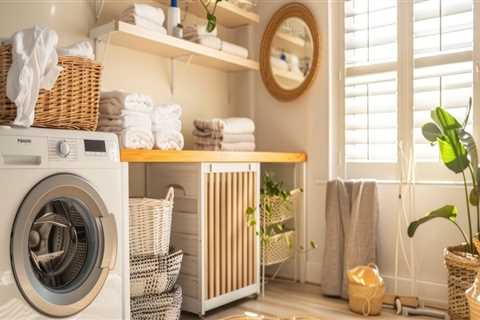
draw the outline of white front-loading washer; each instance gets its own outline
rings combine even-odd
[[[112,134],[61,130],[0,128],[0,213],[2,217],[0,225],[0,319],[43,319],[48,318],[97,319],[129,319],[128,266],[128,214],[128,171],[119,161],[119,150],[116,136]]]

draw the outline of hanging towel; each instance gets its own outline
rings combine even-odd
[[[32,28],[20,31],[14,34],[12,41],[12,64],[8,72],[7,81],[6,94],[9,99],[14,102],[17,108],[17,114],[15,119],[13,125],[25,127],[29,127],[34,123],[35,107],[40,89],[50,90],[54,85],[58,76],[62,69],[58,65],[58,56],[55,48],[59,39],[55,32],[46,28],[36,26]]]
[[[377,185],[375,181],[343,181],[338,179],[328,182],[327,187],[326,207],[325,216],[326,220],[325,245],[322,273],[322,293],[329,296],[340,296],[347,299],[347,271],[359,265],[366,265],[371,262],[376,263],[377,235],[378,218],[379,214]]]
[[[247,49],[243,47],[226,41],[222,41],[222,44],[221,51],[230,54],[243,58],[248,58],[249,54],[248,49]]]
[[[72,56],[84,58],[93,60],[95,57],[93,48],[90,42],[91,41],[81,41],[70,46],[57,48],[57,52],[59,56]]]
[[[121,131],[120,140],[121,145],[125,148],[134,149],[152,149],[154,144],[154,138],[151,131],[139,128],[128,128]]]

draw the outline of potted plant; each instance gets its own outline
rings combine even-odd
[[[442,107],[435,108],[431,113],[432,122],[424,124],[422,128],[423,136],[433,145],[438,145],[441,159],[445,166],[456,174],[462,174],[467,211],[468,228],[465,232],[457,222],[458,210],[456,206],[448,204],[430,212],[425,216],[411,223],[408,228],[408,236],[413,237],[419,226],[434,219],[441,218],[451,222],[462,236],[464,243],[456,246],[445,248],[444,253],[445,264],[448,270],[448,286],[449,312],[452,319],[470,319],[467,300],[464,293],[473,284],[480,262],[477,250],[474,244],[474,237],[480,230],[479,184],[480,172],[478,165],[478,157],[476,145],[472,134],[466,131],[466,127],[471,112],[472,102],[470,98],[467,115],[462,123]]]
[[[200,2],[206,12],[207,24],[207,28],[206,28],[208,32],[212,32],[216,27],[217,21],[215,14],[218,3],[222,1],[223,0],[213,0],[213,8],[210,8],[211,0],[200,0]]]

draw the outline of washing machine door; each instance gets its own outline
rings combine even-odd
[[[17,213],[11,235],[11,263],[18,287],[26,300],[36,309],[47,316],[58,317],[66,317],[76,314],[85,308],[96,298],[108,276],[109,271],[113,269],[116,260],[117,240],[116,224],[113,215],[109,214],[105,205],[100,196],[87,180],[72,174],[58,174],[49,177],[36,184],[24,199]]]

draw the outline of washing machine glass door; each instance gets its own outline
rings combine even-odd
[[[66,317],[76,314],[89,305],[99,293],[110,271],[114,266],[116,257],[117,239],[115,220],[108,212],[102,199],[89,182],[78,176],[70,174],[58,174],[46,178],[32,188],[22,203],[15,219],[11,237],[11,262],[17,284],[24,297],[35,309],[46,315],[56,317]]]

